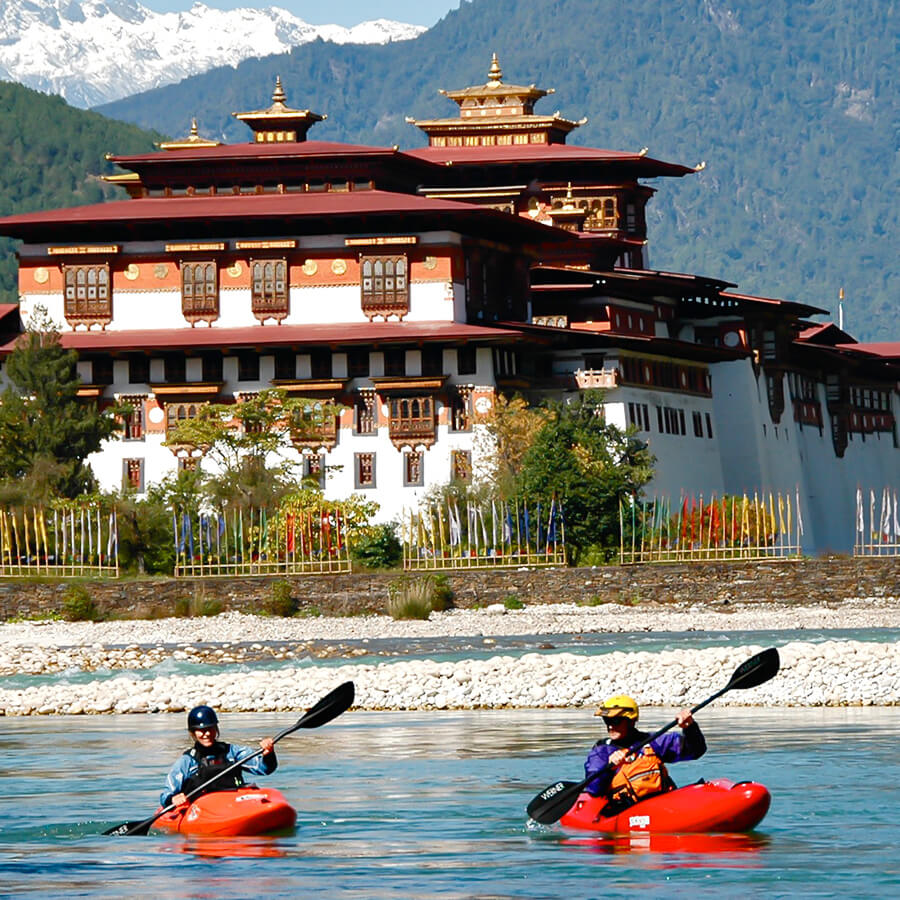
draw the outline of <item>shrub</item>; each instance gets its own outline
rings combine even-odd
[[[444,611],[450,608],[454,597],[454,593],[445,574],[438,573],[430,576],[433,585],[431,601],[433,611]]]
[[[311,606],[301,607],[296,611],[295,615],[299,617],[320,617],[322,614],[321,609],[315,605],[309,605]]]
[[[504,607],[509,610],[516,610],[523,609],[526,605],[515,595],[508,595],[503,602]]]
[[[351,544],[351,557],[354,562],[367,569],[387,569],[396,568],[402,560],[402,547],[395,533],[394,527],[388,524],[384,524],[371,529],[369,533],[358,538]]]
[[[432,597],[434,586],[433,580],[430,576],[416,577],[404,576],[391,583],[389,587],[388,612],[394,620],[427,620],[433,610]]]
[[[285,617],[290,617],[296,614],[298,607],[298,601],[291,596],[291,585],[288,581],[279,579],[273,582],[271,586],[271,592],[264,602],[264,610],[271,615]]]
[[[596,594],[588,598],[582,598],[578,601],[578,605],[583,606],[595,607],[612,602],[611,599],[598,594]]]
[[[62,601],[62,616],[67,621],[96,621],[100,618],[98,606],[84,585],[78,584],[71,584],[65,590]]]
[[[206,617],[218,615],[223,611],[224,605],[220,600],[207,597],[204,588],[199,588],[191,597],[183,597],[176,599],[174,607],[174,615],[180,617]]]

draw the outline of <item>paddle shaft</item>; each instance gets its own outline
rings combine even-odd
[[[552,824],[567,812],[583,790],[603,773],[596,772],[579,782],[558,782],[546,788],[528,804],[527,811],[531,818],[543,824]],[[691,716],[708,705],[731,689],[756,686],[768,680],[778,672],[779,660],[777,650],[771,648],[755,656],[738,667],[727,685],[691,709]],[[678,720],[674,719],[662,728],[629,748],[632,755],[679,724]]]
[[[300,728],[314,728],[327,723],[350,707],[353,701],[355,693],[353,682],[345,682],[324,697],[291,726],[281,731],[272,739],[273,745]],[[163,815],[176,809],[177,805],[173,803],[168,805],[150,817],[137,823],[127,822],[103,833],[108,835],[127,836],[135,834],[146,834],[152,824]],[[186,801],[201,793],[212,783],[217,781],[236,769],[241,767],[251,760],[265,753],[262,748],[237,761],[227,768],[185,795]]]

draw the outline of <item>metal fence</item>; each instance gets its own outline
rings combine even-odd
[[[119,577],[117,516],[115,510],[105,511],[95,504],[47,510],[38,507],[0,510],[0,577],[48,576],[53,577]]]
[[[877,497],[875,490],[870,490],[867,499],[861,487],[856,490],[856,514],[854,552],[854,556],[900,556],[900,508],[898,502],[897,490],[892,487],[884,487]]]
[[[669,497],[660,497],[631,505],[620,504],[619,513],[620,534],[620,562],[625,565],[668,562],[748,561],[800,557],[803,523],[799,492],[792,494],[775,493],[704,498],[684,495],[673,505]]]
[[[402,524],[403,568],[409,570],[491,569],[566,565],[565,524],[562,506],[556,499],[547,505],[516,500],[508,501],[458,501],[450,499],[439,503],[429,503],[405,514]]]
[[[339,507],[323,506],[315,509],[283,507],[273,512],[264,508],[210,512],[173,511],[173,533],[176,556],[174,577],[228,577],[301,574],[333,574],[351,572],[351,566],[345,522]]]

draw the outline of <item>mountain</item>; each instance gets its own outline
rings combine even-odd
[[[1,0],[0,5],[0,79],[14,81],[42,91],[62,95],[74,106],[89,107],[180,80],[221,65],[233,66],[250,57],[283,53],[295,46],[319,39],[335,43],[381,44],[412,39],[426,29],[378,18],[349,28],[336,25],[312,26],[281,8],[218,10],[196,2],[187,12],[157,13],[129,0]]]
[[[145,131],[133,125],[111,120],[95,113],[72,108],[60,97],[46,95],[16,84],[0,82],[0,144],[4,149],[0,170],[0,216],[49,208],[92,203],[119,196],[122,191],[100,180],[99,175],[112,173],[115,167],[104,158],[107,152],[141,153],[155,150],[154,143],[163,139],[162,135]],[[13,241],[0,237],[0,303],[16,302],[16,261]]]
[[[708,165],[697,175],[651,183],[658,192],[648,207],[651,264],[656,268],[715,276],[738,282],[740,291],[804,302],[837,311],[838,290],[845,287],[845,328],[861,340],[897,340],[898,285],[900,281],[900,88],[896,57],[900,4],[895,0],[653,0],[630,0],[627,15],[614,0],[471,0],[413,41],[376,46],[337,45],[316,40],[278,56],[249,60],[101,107],[103,114],[176,136],[185,135],[192,116],[198,115],[201,134],[245,142],[250,134],[230,113],[267,106],[276,75],[281,75],[291,105],[329,114],[310,134],[317,139],[409,147],[424,143],[421,132],[403,120],[457,115],[457,106],[436,92],[485,82],[492,50],[498,53],[506,81],[557,89],[537,109],[590,120],[570,136],[570,143],[635,151],[647,145],[654,157],[692,165],[704,159]],[[84,150],[81,154],[81,173],[98,172],[103,159]],[[74,195],[67,201],[39,198],[42,206],[79,202]],[[104,150],[132,152],[124,142],[105,145]],[[45,157],[24,171],[34,180]]]

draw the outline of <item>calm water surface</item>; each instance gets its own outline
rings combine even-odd
[[[266,782],[281,789],[298,808],[298,830],[285,838],[201,841],[165,836],[114,838],[99,834],[109,825],[151,814],[166,768],[186,744],[182,715],[12,718],[0,721],[3,791],[0,797],[0,897],[282,897],[317,892],[323,897],[534,898],[626,896],[900,896],[897,813],[900,808],[900,709],[764,710],[709,708],[701,717],[711,749],[704,760],[672,767],[678,783],[721,776],[762,781],[773,791],[773,806],[756,834],[708,845],[598,840],[553,828],[529,829],[523,807],[538,790],[558,778],[577,780],[598,726],[588,712],[534,710],[489,712],[349,713],[319,730],[297,732],[279,744],[280,770]],[[293,714],[231,714],[223,717],[225,739],[248,743],[291,724]],[[670,710],[647,710],[647,726],[668,721]]]

